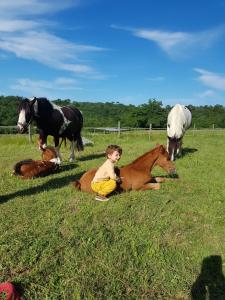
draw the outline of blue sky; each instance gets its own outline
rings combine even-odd
[[[69,99],[77,101],[117,101],[121,103],[139,105],[145,103],[151,98],[162,101],[163,105],[173,105],[177,103],[199,105],[211,105],[220,104],[225,105],[225,0],[156,0],[31,0],[0,0],[0,95],[16,95],[28,97],[37,96],[43,96],[52,99]]]

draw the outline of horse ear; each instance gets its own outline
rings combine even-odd
[[[160,153],[164,153],[166,150],[164,145],[159,145]]]
[[[47,150],[44,148],[43,147],[40,143],[40,147],[39,145],[41,151],[44,152]]]
[[[31,101],[30,99],[30,103],[32,107],[36,101],[37,98],[35,97],[33,97]]]

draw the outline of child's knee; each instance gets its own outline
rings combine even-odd
[[[111,179],[107,181],[106,181],[103,188],[102,187],[102,192],[106,195],[110,194],[110,193],[116,189],[116,181]]]
[[[110,192],[114,191],[115,190],[117,185],[115,180],[113,180],[111,179],[108,184],[108,185]]]
[[[91,187],[93,191],[97,193],[99,190],[99,185],[98,185],[95,183],[91,183]]]

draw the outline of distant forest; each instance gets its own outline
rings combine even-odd
[[[82,111],[84,118],[84,127],[116,127],[119,120],[121,124],[121,127],[144,128],[148,128],[151,123],[153,128],[165,128],[166,126],[168,112],[173,107],[169,106],[163,106],[161,102],[154,99],[149,99],[147,103],[136,106],[134,105],[127,105],[116,102],[108,102],[104,103],[100,102],[95,103],[89,102],[82,102],[72,101],[68,99],[64,100],[59,99],[52,101],[60,106],[69,105],[76,107]],[[225,107],[221,105],[209,106],[198,106],[188,105],[188,107],[192,113],[192,127],[195,123],[195,128],[209,128],[213,126],[220,128],[225,128]],[[18,115],[17,114],[17,109],[21,98],[14,96],[0,96],[0,126],[12,126],[17,124]]]

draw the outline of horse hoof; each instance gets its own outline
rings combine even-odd
[[[159,190],[160,188],[160,184],[158,183],[149,183],[150,189],[155,190]]]
[[[165,182],[165,178],[159,177],[155,177],[155,179],[157,183],[161,183]]]

